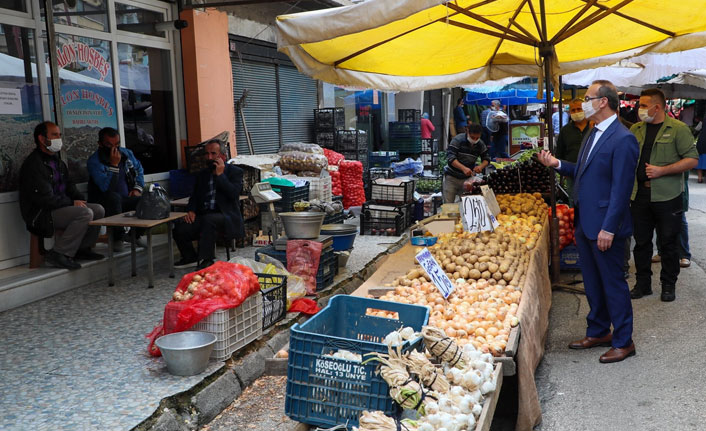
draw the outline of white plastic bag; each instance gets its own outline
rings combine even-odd
[[[252,259],[241,257],[235,257],[230,260],[230,262],[241,264],[250,267],[255,273],[269,273],[266,267],[270,264],[276,268],[276,275],[287,275],[287,311],[291,307],[291,303],[296,299],[305,296],[306,292],[306,285],[301,277],[288,272],[282,263],[278,260],[264,254],[261,254],[262,262],[259,262]]]

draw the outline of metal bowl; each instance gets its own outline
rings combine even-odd
[[[322,224],[326,214],[325,213],[311,212],[286,212],[278,214],[281,220],[285,230],[286,235],[288,239],[316,239],[319,237]]]
[[[184,331],[165,335],[159,338],[155,341],[155,345],[159,348],[165,360],[168,371],[172,374],[180,376],[189,376],[199,374],[205,370],[208,364],[210,356],[217,338],[216,335],[210,333],[193,331]]]

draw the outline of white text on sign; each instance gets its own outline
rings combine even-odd
[[[481,196],[463,196],[460,205],[460,210],[463,226],[466,231],[470,232],[493,231],[499,224],[489,209],[486,200]]]
[[[444,298],[447,298],[453,291],[455,287],[451,281],[427,248],[424,248],[421,252],[416,255],[416,259],[430,277],[432,282],[439,290],[442,294]]]

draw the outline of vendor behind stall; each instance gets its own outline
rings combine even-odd
[[[466,131],[454,137],[449,144],[447,151],[447,165],[444,170],[443,195],[445,203],[453,203],[456,199],[463,191],[463,185],[465,180],[477,173],[481,173],[485,167],[489,164],[490,158],[487,146],[480,138],[483,130],[481,125],[477,124],[472,124],[466,127]],[[480,165],[476,165],[477,160],[480,156],[481,161]]]

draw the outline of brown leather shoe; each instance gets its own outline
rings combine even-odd
[[[612,348],[602,355],[600,356],[599,361],[602,363],[611,363],[623,361],[625,359],[630,356],[634,356],[636,353],[636,351],[634,343],[631,343],[631,345],[627,347],[623,348]]]
[[[610,333],[605,336],[600,338],[592,337],[584,337],[583,339],[570,343],[568,347],[571,349],[586,349],[599,346],[610,346],[612,339],[612,334]]]

